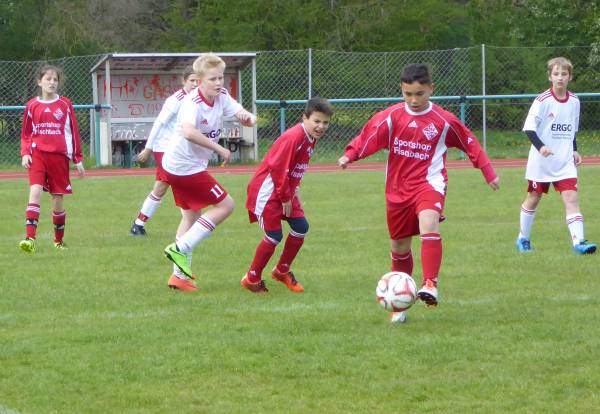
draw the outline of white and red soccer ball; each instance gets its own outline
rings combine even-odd
[[[376,299],[385,310],[392,312],[400,312],[409,309],[415,303],[417,296],[416,284],[410,275],[402,272],[389,272],[382,276],[377,285],[376,290]]]

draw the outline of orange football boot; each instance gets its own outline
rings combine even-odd
[[[279,272],[275,267],[272,272],[272,278],[286,285],[289,290],[299,293],[304,292],[304,288],[296,279],[292,271],[290,271],[283,273]]]
[[[254,293],[265,293],[269,292],[264,282],[264,280],[260,280],[260,282],[255,283],[251,283],[248,279],[247,274],[245,274],[240,283],[241,283],[242,287]]]
[[[188,279],[184,280],[176,277],[175,275],[171,275],[168,281],[168,285],[170,288],[180,290],[186,292],[193,292],[198,291],[198,288],[192,280]]]

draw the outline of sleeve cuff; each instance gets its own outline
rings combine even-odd
[[[345,153],[344,155],[348,158],[350,162],[353,162],[357,160],[357,154],[355,150],[353,149],[348,149]]]
[[[487,183],[489,183],[494,180],[497,176],[494,169],[491,164],[490,162],[482,167],[481,168],[482,173]]]

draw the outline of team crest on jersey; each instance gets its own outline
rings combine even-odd
[[[202,125],[208,125],[208,121],[207,119],[203,119],[201,122]]]
[[[437,136],[439,132],[438,131],[435,127],[433,123],[429,123],[423,130],[423,132],[426,137],[428,140],[432,140]]]
[[[64,114],[59,107],[54,112],[53,114],[56,119],[59,120],[64,116]]]
[[[308,147],[307,150],[309,158],[312,157],[313,151],[314,153],[314,148],[310,147]]]

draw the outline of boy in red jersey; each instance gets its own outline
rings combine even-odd
[[[74,162],[79,174],[82,179],[85,173],[82,163],[82,155],[79,131],[72,102],[67,98],[56,94],[60,81],[60,71],[56,66],[44,65],[38,72],[36,79],[41,91],[40,96],[33,98],[27,102],[24,114],[21,137],[21,149],[22,165],[28,169],[30,188],[28,205],[26,209],[26,238],[18,244],[22,251],[33,253],[36,248],[35,240],[40,211],[40,203],[42,191],[50,192],[52,199],[52,215],[54,227],[54,247],[59,250],[66,248],[63,240],[66,218],[63,199],[63,195],[73,193],[69,177],[69,159]]]
[[[444,204],[447,185],[446,154],[448,147],[456,147],[465,152],[475,167],[481,169],[486,181],[494,191],[499,189],[499,179],[475,136],[454,115],[429,101],[434,88],[428,64],[411,64],[404,67],[401,77],[401,86],[404,102],[392,106],[374,115],[363,128],[359,135],[350,142],[338,163],[344,169],[349,163],[365,158],[382,149],[389,149],[386,171],[386,191],[387,222],[391,241],[392,271],[399,271],[412,275],[413,263],[411,248],[412,235],[421,235],[421,260],[423,275],[423,285],[417,296],[431,307],[438,304],[437,285],[442,256],[442,243],[439,230],[439,223]],[[392,322],[403,322],[406,317],[404,312],[392,313]]]
[[[255,293],[269,292],[262,278],[262,272],[283,237],[281,221],[286,220],[291,228],[287,237],[281,257],[272,272],[272,278],[284,284],[293,292],[303,292],[304,288],[296,279],[290,267],[302,245],[308,229],[308,223],[304,215],[299,193],[300,183],[308,165],[316,144],[328,129],[333,110],[326,99],[316,97],[308,100],[303,116],[302,122],[287,130],[277,139],[265,156],[256,172],[248,185],[246,207],[248,209],[250,222],[258,222],[266,234],[257,247],[254,258],[248,271],[241,280],[241,285],[246,289]]]
[[[565,57],[551,58],[547,63],[548,77],[552,86],[536,98],[531,106],[523,128],[531,143],[525,177],[528,181],[528,193],[521,206],[520,221],[520,231],[516,241],[517,251],[528,252],[532,250],[530,241],[531,231],[537,207],[544,193],[548,191],[551,182],[556,191],[560,192],[566,210],[566,223],[571,236],[573,251],[577,254],[593,254],[598,246],[584,239],[584,223],[578,200],[577,167],[582,161],[582,157],[577,153],[576,136],[579,122],[580,102],[576,95],[568,91],[567,86],[572,77],[572,64]]]

